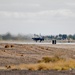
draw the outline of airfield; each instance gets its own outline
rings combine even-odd
[[[42,71],[31,71],[26,69],[22,66],[19,67],[19,69],[13,69],[14,67],[12,66],[16,65],[29,64],[35,64],[44,57],[48,57],[57,56],[62,57],[68,60],[72,58],[73,59],[75,59],[75,43],[58,43],[53,45],[50,41],[50,43],[48,42],[49,43],[45,42],[36,42],[38,43],[34,42],[33,43],[31,42],[16,42],[12,41],[14,42],[10,41],[11,42],[6,41],[2,41],[1,43],[0,41],[0,75],[38,75],[36,74],[41,75],[53,75],[51,74],[56,75],[75,75],[75,71],[73,70],[69,71],[71,70],[63,71],[54,71],[52,70],[48,71],[50,70]],[[8,47],[4,47],[7,45],[8,45]],[[8,67],[9,65],[13,67]]]

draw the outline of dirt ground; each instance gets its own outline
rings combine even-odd
[[[50,56],[58,56],[68,59],[72,58],[75,59],[75,45],[65,44],[67,45],[63,44],[59,44],[55,45],[47,44],[49,45],[45,44],[47,45],[43,44],[36,44],[38,45],[32,44],[14,44],[4,43],[0,43],[0,66],[5,66],[11,64],[15,64],[15,65],[24,63],[25,64],[37,63],[38,61],[39,60],[43,58],[41,57]],[[53,71],[48,71],[46,74],[45,71],[41,72],[37,72],[39,73],[35,72],[31,73],[33,74],[28,73],[30,74],[27,74],[28,71],[27,70],[25,75],[52,75],[53,73]],[[55,72],[54,75],[75,75],[75,71],[71,72],[67,73],[69,72]],[[1,71],[0,70],[0,75],[3,75],[1,73],[3,72]],[[5,47],[6,45],[10,46],[6,48]],[[17,75],[21,75],[19,74],[14,74]],[[7,73],[7,71],[4,72]],[[10,75],[11,75],[13,74],[8,74]],[[6,75],[7,75],[7,74],[3,74]],[[20,74],[23,75],[25,74]],[[20,70],[19,72],[21,72]],[[22,72],[24,72],[23,70]],[[56,73],[58,74],[55,74]]]
[[[75,70],[71,71],[51,71],[53,70],[49,71],[29,71],[21,70],[23,71],[19,70],[15,70],[17,71],[0,71],[0,75],[75,75]]]

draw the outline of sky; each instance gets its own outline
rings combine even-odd
[[[65,34],[75,34],[75,0],[0,0],[0,34],[4,34],[8,32],[12,33],[13,34],[19,34],[17,33],[24,34],[39,34],[46,35]]]

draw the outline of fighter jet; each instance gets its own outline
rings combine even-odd
[[[41,36],[37,35],[34,34],[34,37],[32,39],[37,42],[37,41],[41,41],[39,42],[44,41],[44,36],[39,35]]]

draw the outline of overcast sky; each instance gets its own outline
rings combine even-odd
[[[3,34],[9,32],[13,34],[19,34],[17,33],[27,34],[31,33],[32,34],[41,34],[39,33],[47,35],[54,34],[52,35],[56,34],[60,34],[58,33],[65,34],[74,34],[75,32],[75,0],[0,0],[0,34]]]

